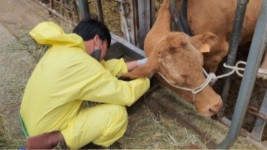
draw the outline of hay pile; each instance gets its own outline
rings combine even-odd
[[[115,33],[117,35],[122,36],[122,34],[120,22],[120,17],[118,7],[118,3],[113,0],[104,0],[106,1],[101,1],[102,3],[103,15],[105,22],[106,26],[107,25],[111,32]],[[97,14],[97,5],[95,0],[89,0],[89,4],[91,13]]]
[[[228,130],[228,128],[220,123],[208,117],[202,117],[197,115],[192,105],[185,102],[178,96],[169,90],[163,87],[161,87],[148,96],[144,96],[140,101],[131,108],[129,108],[129,126],[124,136],[118,141],[120,144],[120,148],[127,149],[131,149],[135,148],[140,149],[184,149],[212,149],[226,137]],[[257,148],[247,141],[245,137],[240,136],[235,144],[232,148],[240,148],[255,149]],[[164,108],[159,102],[160,101],[163,103],[169,103],[168,109]]]

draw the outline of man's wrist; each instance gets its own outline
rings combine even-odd
[[[137,65],[140,66],[144,65],[147,61],[147,58],[142,58],[144,59],[137,60]]]

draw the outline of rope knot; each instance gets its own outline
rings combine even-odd
[[[216,75],[214,74],[216,73],[210,73],[207,75],[211,78],[210,82],[213,86],[215,84],[218,79]]]

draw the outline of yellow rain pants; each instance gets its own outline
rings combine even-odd
[[[100,63],[90,56],[85,52],[84,43],[81,37],[75,34],[67,34],[57,25],[51,22],[43,22],[36,26],[29,34],[40,44],[47,44],[51,46],[36,66],[27,84],[21,105],[20,113],[25,126],[28,132],[29,136],[32,136],[53,131],[61,131],[68,146],[75,149],[81,147],[90,142],[104,146],[109,146],[124,134],[127,126],[127,114],[125,106],[131,106],[138,98],[146,92],[149,87],[149,80],[146,78],[133,80],[128,82],[119,80],[115,77],[121,74],[127,72],[127,67],[123,59],[117,60],[103,61]],[[99,105],[87,108],[80,107],[84,101],[90,101],[104,103]]]

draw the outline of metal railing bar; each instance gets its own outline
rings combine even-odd
[[[173,31],[176,26],[177,29],[179,30],[177,31],[184,32],[183,27],[182,29],[182,24],[180,19],[180,15],[177,9],[176,8],[176,0],[171,0],[170,3],[170,11],[172,15],[171,18],[172,16],[172,22],[174,23],[175,27],[174,27],[172,23],[172,29]]]
[[[86,18],[90,17],[90,11],[89,7],[88,0],[78,0],[78,6],[80,10],[81,14],[81,18]]]
[[[104,23],[104,19],[102,7],[102,3],[101,0],[97,0],[96,3],[97,1],[97,8],[99,20],[103,23]]]
[[[143,50],[142,50],[134,45],[130,43],[126,40],[118,36],[111,32],[112,39],[120,43],[136,53],[142,56],[142,57],[146,57],[146,56]]]
[[[68,23],[72,24],[70,25],[75,25],[75,23],[66,19],[65,17],[56,12],[57,11],[53,9],[49,7],[48,7],[44,4],[41,2],[37,0],[32,0],[44,8],[48,10],[55,15],[61,19],[62,19]]]
[[[246,67],[244,76],[242,80],[234,112],[230,129],[227,136],[225,138],[217,147],[221,149],[229,148],[236,140],[240,131],[242,124],[244,120],[250,99],[253,88],[255,83],[256,77],[261,60],[263,56],[266,45],[267,31],[267,16],[266,18],[267,10],[267,0],[263,0],[262,2],[262,6],[260,12],[259,18],[258,18],[256,26],[251,45],[250,50],[248,57],[248,62]]]
[[[238,0],[237,5],[235,19],[234,23],[233,28],[232,36],[230,41],[229,50],[227,57],[227,60],[226,64],[229,65],[233,66],[235,64],[238,47],[240,39],[241,32],[244,19],[245,12],[247,7],[248,0]],[[231,76],[230,76],[226,78],[225,79],[224,85],[222,93],[222,97],[224,104],[226,103],[230,87],[231,83]],[[226,68],[225,72],[229,72],[231,70],[227,69]]]

